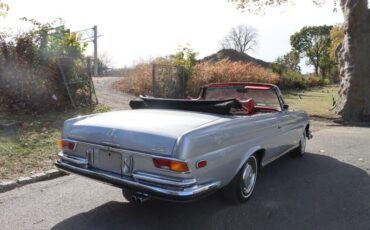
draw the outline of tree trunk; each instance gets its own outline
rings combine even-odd
[[[319,69],[318,65],[315,65],[314,67],[315,71],[315,75],[318,76],[319,76]]]
[[[343,121],[355,122],[370,121],[370,15],[367,0],[341,0],[341,5],[344,15],[345,20],[344,27],[345,36],[341,50],[339,55],[341,83],[340,92],[340,97],[335,106],[333,111],[342,116]]]

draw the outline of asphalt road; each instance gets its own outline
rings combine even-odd
[[[133,205],[124,200],[119,189],[76,176],[69,176],[25,186],[9,192],[0,194],[0,229],[148,229],[326,229],[370,229],[370,128],[350,127],[325,127],[314,133],[314,139],[309,142],[307,147],[308,153],[301,159],[282,158],[263,169],[252,199],[244,205],[231,205],[225,201],[217,193],[205,199],[193,203],[181,204],[154,200],[150,200],[142,205]]]

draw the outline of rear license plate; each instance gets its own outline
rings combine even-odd
[[[122,173],[122,158],[121,153],[103,150],[98,150],[100,151],[94,151],[94,157],[93,164],[92,162],[93,167],[103,170],[120,174]]]

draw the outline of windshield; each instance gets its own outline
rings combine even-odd
[[[278,97],[273,88],[263,88],[243,86],[227,86],[223,87],[211,87],[207,88],[203,99],[210,100],[218,100],[229,99],[234,98],[240,100],[247,100],[251,98],[254,100],[256,106],[264,106],[273,108],[279,111],[281,110],[281,108]]]

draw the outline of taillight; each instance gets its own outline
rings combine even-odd
[[[66,140],[59,140],[58,142],[58,146],[62,149],[67,148],[71,150],[75,150],[74,149],[76,145],[76,142],[74,142]]]
[[[165,159],[159,159],[155,158],[154,157],[153,162],[156,168],[166,169],[177,172],[188,172],[189,170],[187,163],[178,161],[171,160]]]

